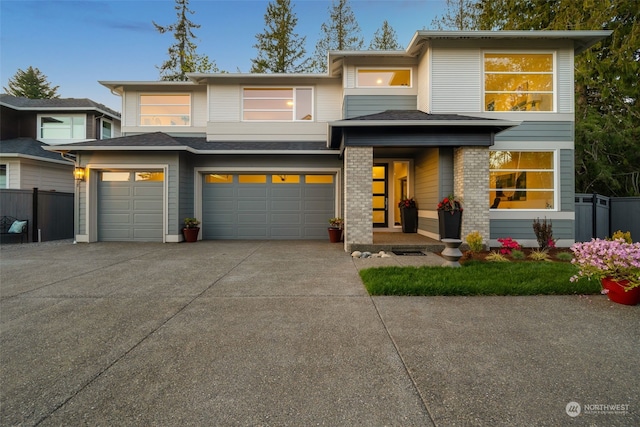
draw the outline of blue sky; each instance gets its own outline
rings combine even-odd
[[[108,89],[99,84],[98,80],[159,80],[157,67],[167,58],[167,49],[174,39],[170,34],[161,35],[153,27],[152,20],[163,26],[175,22],[174,0],[88,0],[80,1],[62,0],[0,0],[0,78],[2,87],[6,87],[9,79],[20,69],[24,70],[30,66],[39,68],[53,85],[59,85],[58,93],[63,97],[89,98],[120,111],[120,98],[111,94]],[[195,30],[199,54],[207,54],[222,70],[248,72],[255,55],[255,35],[264,30],[264,16],[268,1],[248,0],[190,0],[190,8],[196,13],[190,18],[202,28]],[[443,15],[446,0],[349,0],[367,46],[377,30],[386,18],[397,33],[399,43],[405,48],[415,31],[429,28],[435,15]],[[322,23],[328,19],[330,0],[292,0],[298,20],[297,34],[307,36],[307,55],[313,54]]]

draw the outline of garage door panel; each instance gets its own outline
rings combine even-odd
[[[162,222],[162,214],[154,213],[137,213],[133,215],[134,224],[140,227],[145,227],[156,228],[156,224]]]
[[[287,211],[289,212],[291,211],[300,212],[302,203],[299,199],[297,200],[271,200],[270,205],[271,211]]]
[[[101,210],[103,212],[112,212],[127,211],[131,209],[131,200],[120,200],[116,199],[114,200],[108,200],[109,203],[104,206]]]
[[[101,192],[101,196],[107,198],[113,198],[130,197],[132,193],[132,188],[124,188],[116,186],[112,187],[109,187],[105,185],[101,187],[102,191]],[[122,184],[120,183],[109,183],[112,184]]]
[[[272,214],[270,217],[272,224],[293,224],[298,225],[302,224],[301,214],[297,213],[282,213],[280,214]]]
[[[202,219],[203,238],[208,239],[327,239],[327,220],[335,215],[335,184],[306,184],[303,173],[298,183],[267,182],[259,184],[249,183],[239,183],[238,176],[234,174],[232,182],[224,183],[208,183],[204,177],[202,194],[203,208]]]
[[[237,197],[241,199],[248,198],[257,198],[262,199],[266,198],[267,194],[267,189],[265,184],[259,187],[249,186],[244,186],[247,184],[239,184],[242,186],[237,188]]]

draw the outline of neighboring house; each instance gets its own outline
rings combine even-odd
[[[360,244],[371,244],[375,231],[400,231],[399,199],[415,196],[419,210],[419,234],[438,239],[437,203],[451,192],[464,199],[463,236],[476,229],[493,245],[499,237],[511,237],[526,245],[537,245],[531,224],[535,218],[551,218],[558,245],[569,246],[574,240],[574,56],[611,34],[607,31],[552,31],[446,32],[418,31],[404,51],[329,52],[327,74],[189,74],[190,82],[105,81],[100,83],[122,96],[122,138],[49,147],[74,153],[87,174],[79,188],[78,241],[121,240],[179,242],[183,218],[194,216],[202,220],[201,239],[325,239],[328,217],[345,217],[345,250]]]
[[[0,94],[0,189],[30,189],[50,190],[62,192],[74,192],[73,162],[64,158],[58,153],[44,150],[48,145],[65,144],[94,140],[100,140],[120,136],[120,114],[103,105],[87,99],[32,99]]]

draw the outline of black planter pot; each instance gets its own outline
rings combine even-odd
[[[417,233],[418,221],[418,212],[417,208],[413,207],[406,208],[401,208],[401,215],[402,231],[405,233]]]
[[[438,211],[439,225],[439,229],[440,239],[460,239],[461,234],[462,212],[458,210],[456,211]]]

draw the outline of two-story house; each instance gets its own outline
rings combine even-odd
[[[88,99],[63,98],[55,99],[30,99],[0,93],[0,188],[29,190],[33,188],[63,192],[74,192],[73,162],[62,157],[60,153],[44,150],[43,147],[93,140],[101,140],[120,136],[120,114],[103,105]]]
[[[531,222],[537,218],[550,218],[559,245],[566,246],[574,241],[574,56],[611,34],[607,31],[417,32],[404,51],[330,51],[327,74],[191,74],[189,82],[104,81],[100,83],[122,96],[122,138],[54,147],[74,153],[87,174],[79,188],[78,241],[125,240],[181,241],[182,218],[194,216],[202,220],[202,239],[326,239],[327,218],[339,216],[345,219],[345,249],[372,242],[376,231],[400,231],[399,200],[410,195],[417,200],[419,211],[418,233],[438,240],[437,202],[452,192],[464,200],[463,235],[477,229],[488,244],[508,235],[526,245],[536,245]]]

